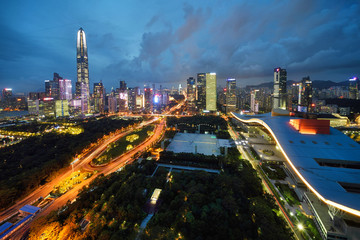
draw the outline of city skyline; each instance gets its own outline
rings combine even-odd
[[[272,81],[271,73],[274,66],[284,67],[289,73],[288,79],[300,81],[303,76],[309,75],[314,80],[344,81],[359,74],[357,63],[359,35],[359,5],[355,0],[342,3],[331,1],[306,2],[302,1],[289,1],[250,3],[221,2],[211,3],[200,1],[193,3],[172,3],[164,2],[158,5],[130,1],[122,4],[113,2],[102,4],[94,2],[78,2],[73,5],[66,2],[53,4],[43,1],[36,6],[30,3],[2,3],[1,18],[2,37],[0,41],[1,51],[0,88],[11,87],[17,92],[42,89],[42,82],[49,78],[54,71],[75,83],[76,79],[75,54],[76,31],[81,27],[85,28],[89,50],[90,85],[101,80],[106,88],[117,87],[120,80],[125,80],[131,86],[140,86],[147,83],[161,84],[165,87],[185,83],[187,78],[199,72],[216,72],[218,81],[224,85],[227,78],[235,77],[239,86]],[[281,17],[274,13],[284,11]],[[63,18],[53,18],[61,13]],[[84,6],[84,11],[78,12]]]

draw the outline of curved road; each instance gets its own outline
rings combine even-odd
[[[144,151],[161,138],[165,128],[165,120],[163,119],[157,124],[153,135],[144,141],[144,142],[128,152],[112,160],[109,164],[101,166],[93,166],[90,164],[93,159],[102,154],[102,152],[106,149],[107,145],[118,140],[135,129],[153,123],[157,119],[141,124],[137,127],[113,136],[107,139],[89,154],[73,165],[73,169],[70,167],[63,169],[61,174],[50,182],[43,186],[37,189],[31,194],[0,214],[0,219],[1,221],[15,213],[24,205],[29,204],[39,198],[47,196],[53,189],[53,187],[60,183],[65,178],[69,176],[73,172],[81,169],[89,171],[97,170],[98,172],[88,179],[79,184],[74,186],[74,188],[54,200],[53,203],[40,213],[33,219],[49,214],[51,211],[56,210],[66,204],[67,202],[75,199],[78,193],[83,187],[87,185],[94,179],[101,174],[107,175],[117,170],[127,164],[133,162],[132,157],[136,154]],[[27,224],[20,229],[11,236],[11,239],[20,239],[29,228],[30,224]]]

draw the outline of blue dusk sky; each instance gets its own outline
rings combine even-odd
[[[279,66],[287,69],[288,79],[297,80],[309,75],[312,80],[322,80],[343,81],[360,74],[360,2],[349,0],[302,0],[274,1],[260,0],[252,1],[208,0],[204,1],[146,0],[99,1],[91,0],[56,1],[50,0],[13,0],[0,2],[0,88],[11,87],[16,92],[44,91],[44,80],[52,78],[53,72],[57,72],[63,77],[76,82],[76,37],[78,29],[82,27],[86,34],[88,48],[90,85],[102,80],[107,90],[119,87],[119,80],[125,80],[130,87],[154,83],[168,87],[175,86],[180,83],[185,84],[186,79],[191,76],[195,77],[197,72],[216,72],[220,85],[227,77],[236,78],[238,86],[273,81],[273,69]]]

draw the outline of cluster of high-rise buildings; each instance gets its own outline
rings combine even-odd
[[[198,73],[197,78],[189,77],[187,80],[187,93],[188,111],[193,113],[194,112],[215,112],[217,109],[217,84],[216,73]]]
[[[63,78],[55,72],[52,80],[45,80],[45,92],[30,92],[28,98],[24,96],[13,96],[12,89],[6,88],[2,90],[1,108],[7,110],[28,109],[30,114],[35,114],[53,117],[80,116],[95,114],[126,112],[161,113],[169,103],[170,95],[176,92],[182,95],[182,88],[169,90],[160,88],[156,89],[154,83],[151,87],[145,84],[144,88],[135,87],[129,88],[124,81],[120,81],[120,87],[107,93],[102,82],[94,83],[92,94],[90,91],[89,70],[86,37],[84,30],[80,28],[77,33],[77,77],[74,94],[71,80]],[[334,111],[347,115],[350,110],[331,105],[325,104],[324,99],[331,98],[338,98],[359,99],[359,79],[355,77],[350,79],[347,87],[337,86],[326,89],[319,89],[313,88],[313,84],[309,76],[305,77],[300,81],[288,83],[286,70],[279,67],[274,69],[274,81],[272,87],[256,87],[236,88],[236,78],[227,78],[225,88],[218,88],[216,73],[198,73],[196,77],[188,77],[186,92],[188,113],[211,113],[219,110],[227,113],[241,111],[247,111],[254,113],[268,112],[274,109],[289,110],[293,112],[323,112],[330,113]]]
[[[45,80],[45,92],[30,92],[27,98],[24,96],[13,96],[12,89],[8,88],[3,89],[1,100],[1,108],[5,110],[24,110],[27,108],[30,114],[39,115],[43,115],[49,117],[69,117],[67,116],[82,117],[91,114],[98,114],[122,112],[151,113],[158,113],[163,111],[169,103],[170,95],[177,93],[177,90],[162,89],[161,84],[159,89],[155,89],[155,83],[151,87],[146,85],[142,88],[138,87],[128,88],[125,81],[120,81],[120,87],[115,89],[111,89],[110,93],[106,94],[105,88],[102,82],[94,83],[93,88],[93,92],[90,91],[89,70],[86,37],[84,30],[80,28],[77,33],[77,81],[75,84],[75,95],[73,91],[72,81],[61,77],[58,73],[54,73],[52,80]]]
[[[313,83],[309,76],[303,77],[301,81],[296,82],[287,80],[287,70],[279,67],[274,69],[274,79],[273,84],[266,86],[253,87],[237,88],[235,79],[227,79],[225,88],[218,88],[217,97],[219,105],[219,109],[227,113],[240,111],[253,113],[255,114],[269,112],[275,109],[287,110],[292,112],[313,113],[338,113],[341,115],[349,115],[350,111],[350,107],[338,106],[335,104],[326,104],[326,99],[334,98],[359,100],[359,79],[355,77],[350,79],[347,86],[334,86],[329,88],[319,89],[313,87]]]

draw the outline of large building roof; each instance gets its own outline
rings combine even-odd
[[[177,133],[174,137],[172,141],[166,150],[168,151],[172,151],[175,153],[179,153],[183,152],[188,153],[198,153],[206,155],[216,155],[214,156],[220,155],[219,144],[217,140],[215,135],[207,134],[185,133]]]
[[[234,117],[241,121],[251,123],[257,123],[267,128],[274,138],[293,170],[310,189],[322,200],[330,205],[350,213],[360,216],[360,145],[341,132],[335,129],[330,127],[330,134],[301,134],[291,126],[289,122],[292,118],[287,116],[271,116],[271,114],[255,115],[252,116],[233,113]]]

